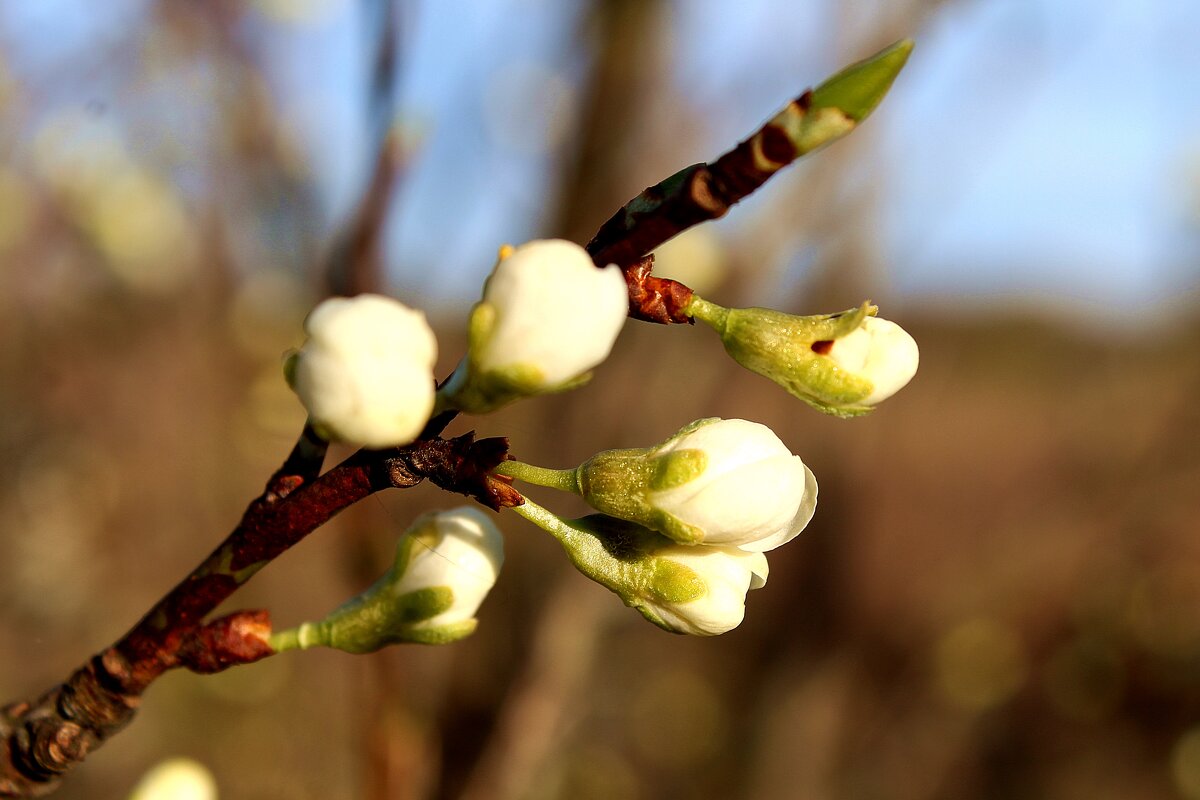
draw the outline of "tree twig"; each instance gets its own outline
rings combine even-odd
[[[508,455],[506,439],[438,438],[455,416],[450,411],[430,420],[421,438],[407,447],[381,451],[362,450],[321,476],[326,444],[307,425],[287,459],[247,509],[237,527],[213,553],[155,605],[124,637],[77,669],[69,679],[32,702],[17,702],[0,709],[0,798],[39,797],[54,791],[63,775],[132,719],[145,688],[166,671],[181,666],[204,674],[269,656],[270,619],[265,611],[240,611],[206,624],[203,619],[262,568],[348,506],[384,488],[410,488],[426,478],[445,490],[464,493],[493,508],[521,504],[523,497],[489,472]],[[874,108],[905,61],[912,43],[903,42],[849,68],[797,99],[738,147],[711,164],[693,165],[642,193],[614,215],[587,245],[597,265],[616,263],[625,270],[630,290],[631,316],[663,323],[689,321],[681,310],[692,290],[650,275],[650,251],[687,227],[720,216],[793,159],[849,132]]]
[[[168,669],[183,667],[205,673],[256,660],[274,653],[265,643],[271,627],[266,612],[239,612],[206,625],[202,619],[261,569],[348,506],[384,488],[409,488],[427,478],[442,488],[470,495],[493,508],[520,502],[513,488],[488,476],[488,472],[508,455],[506,439],[474,440],[473,433],[452,439],[423,439],[403,448],[381,451],[362,450],[316,479],[311,478],[319,468],[313,434],[307,429],[283,468],[273,476],[263,494],[249,505],[239,525],[212,554],[160,600],[126,635],[75,672],[68,680],[32,702],[16,702],[0,710],[0,798],[37,797],[53,792],[62,776],[132,719],[144,690]]]
[[[848,134],[869,115],[890,87],[912,49],[912,41],[904,40],[861,62],[849,66],[814,89],[807,90],[746,139],[713,162],[690,165],[636,196],[604,223],[586,247],[597,266],[616,264],[625,270],[633,301],[636,293],[657,300],[650,312],[631,302],[631,316],[651,322],[691,322],[678,304],[691,298],[691,290],[673,281],[651,277],[647,255],[660,245],[694,225],[724,216],[727,211],[796,159]]]

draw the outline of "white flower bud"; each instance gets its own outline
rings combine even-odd
[[[655,532],[636,523],[599,514],[568,522],[529,501],[514,510],[558,538],[576,568],[620,597],[626,605],[637,609],[646,619],[671,632],[706,636],[722,634],[739,625],[744,616],[746,592],[764,586],[769,573],[765,554],[730,547],[698,545],[680,545]]]
[[[649,610],[659,618],[661,626],[676,632],[704,636],[719,635],[737,627],[744,618],[746,592],[765,586],[768,573],[767,557],[761,552],[752,553],[730,547],[673,545],[656,551],[657,557],[674,563],[694,573],[704,586],[704,592],[697,598],[682,602],[667,602],[651,596],[644,599],[643,613]]]
[[[200,763],[188,758],[173,758],[160,763],[145,774],[139,782],[128,800],[216,800],[218,795],[215,781],[210,771]]]
[[[310,622],[272,636],[270,643],[276,651],[323,646],[354,653],[370,653],[386,645],[401,642],[441,644],[461,639],[473,632],[477,623],[475,614],[495,582],[504,560],[503,537],[493,522],[479,509],[464,506],[448,511],[427,514],[418,518],[400,541],[392,568],[367,590],[317,622]]]
[[[330,438],[369,448],[382,448],[407,444],[417,437],[432,413],[435,396],[433,370],[437,349],[436,340],[421,311],[412,310],[394,299],[370,294],[349,298],[331,298],[316,306],[304,323],[309,338],[289,364],[290,382],[318,430]]]
[[[591,506],[607,514],[643,524],[682,544],[726,545],[753,552],[767,551],[786,543],[800,533],[812,518],[817,500],[817,483],[811,471],[764,425],[738,419],[724,420],[714,418],[694,422],[658,447],[642,450],[617,450],[600,453],[578,467],[576,479],[582,496]]]
[[[393,591],[396,596],[446,586],[453,592],[451,604],[433,616],[413,624],[413,630],[432,630],[474,622],[474,617],[496,580],[504,561],[503,537],[493,521],[481,510],[467,505],[452,510],[424,515],[416,520],[406,536],[411,542],[406,563]]]
[[[871,382],[873,388],[870,394],[859,402],[865,406],[873,406],[886,399],[905,386],[916,373],[919,361],[919,350],[914,338],[894,322],[869,315],[856,330],[830,343],[826,355],[842,369]]]
[[[832,315],[797,316],[763,308],[727,309],[694,296],[687,311],[715,329],[720,335],[728,353],[743,366],[775,382],[796,397],[825,413],[845,417],[863,415],[907,384],[917,370],[919,355],[916,341],[895,323],[875,317],[876,307],[868,304]]]
[[[498,263],[485,284],[483,298],[472,310],[469,334],[469,354],[444,389],[446,404],[471,413],[485,413],[521,397],[566,390],[589,378],[588,372],[608,356],[628,312],[627,288],[621,270],[613,265],[598,270],[583,247],[563,240],[537,240],[515,248],[503,247]]]

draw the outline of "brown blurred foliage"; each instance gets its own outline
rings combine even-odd
[[[699,416],[745,417],[768,424],[817,472],[822,496],[815,521],[800,539],[773,554],[770,585],[749,597],[746,623],[728,635],[706,641],[666,635],[573,572],[552,541],[510,514],[501,516],[510,554],[474,638],[445,648],[395,648],[366,658],[321,651],[291,654],[209,678],[174,673],[152,688],[136,721],[67,781],[60,798],[121,798],[156,760],[186,754],[211,766],[226,798],[912,798],[1200,798],[1200,545],[1198,541],[1200,324],[1134,342],[1062,326],[1019,311],[976,320],[909,308],[895,315],[922,344],[922,368],[912,385],[865,420],[825,419],[726,359],[707,330],[631,324],[591,386],[564,396],[533,400],[453,429],[508,436],[522,460],[566,467],[603,448],[649,444]],[[0,231],[0,696],[15,698],[44,690],[117,635],[218,542],[289,449],[303,416],[280,377],[280,353],[297,343],[300,320],[328,276],[320,243],[251,235],[241,226],[274,214],[298,232],[312,211],[264,94],[255,94],[253,58],[228,49],[230,20],[162,2],[156,24],[189,32],[164,52],[188,54],[187,42],[239,76],[225,119],[208,190],[183,194],[164,165],[115,145],[55,174],[11,164],[0,167],[7,219],[23,213],[20,231]],[[459,502],[425,486],[367,501],[277,561],[234,599],[238,607],[268,607],[281,627],[323,614],[384,570],[397,534],[417,512]],[[679,166],[584,142],[566,176],[552,226],[578,232],[605,218],[631,172],[639,189]],[[814,209],[825,236],[847,244],[828,255],[829,287],[811,289],[845,306],[878,269],[865,214]],[[653,36],[652,4],[596,3],[597,65],[630,35]],[[628,77],[597,69],[584,118],[629,94],[603,83]],[[439,321],[443,375],[461,353],[461,315]],[[734,249],[725,285],[731,296],[746,292],[741,265],[771,263],[758,252]],[[826,153],[807,179],[834,183],[850,151]],[[275,269],[235,267],[238,247],[271,254]],[[869,190],[842,199],[841,210],[869,209]],[[784,247],[793,240],[763,233],[754,248]]]

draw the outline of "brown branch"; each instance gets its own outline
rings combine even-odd
[[[641,268],[642,275],[628,280],[632,290],[652,280],[644,257],[672,237],[697,224],[725,216],[729,208],[765,184],[767,180],[800,157],[841,138],[859,126],[884,97],[912,50],[912,41],[903,40],[858,63],[850,65],[815,88],[804,92],[738,145],[713,162],[690,165],[638,195],[607,220],[586,247],[598,267],[616,263],[628,274]],[[642,315],[640,307],[631,301],[631,316],[660,323],[687,321],[672,314]],[[646,285],[647,293],[668,295],[691,290],[672,287],[672,281]]]
[[[269,656],[270,617],[263,611],[240,611],[205,625],[204,618],[257,572],[345,508],[384,488],[409,488],[427,478],[443,489],[465,494],[494,509],[523,503],[523,499],[507,482],[488,473],[508,456],[506,439],[475,440],[471,433],[452,439],[437,438],[456,415],[448,411],[430,420],[421,438],[407,447],[383,451],[362,450],[318,478],[326,446],[309,426],[260,496],[250,504],[238,526],[215,551],[162,599],[120,640],[88,661],[66,681],[32,702],[17,702],[0,709],[0,798],[40,797],[55,790],[63,775],[132,719],[145,689],[166,671],[180,666],[205,674]],[[881,90],[885,91],[912,45],[901,43],[871,60],[849,68],[811,93],[805,93],[739,146],[713,163],[693,165],[640,194],[604,224],[586,248],[598,266],[616,262],[626,272],[632,317],[662,323],[690,321],[685,312],[692,290],[676,282],[652,277],[652,249],[694,224],[719,217],[793,159],[855,127],[881,97],[877,80],[873,97],[845,93],[846,78],[874,67],[881,58],[892,59]],[[381,218],[383,190],[368,202],[366,218]],[[851,101],[844,109],[822,99],[828,100]],[[808,114],[819,114],[810,128]]]
[[[63,775],[130,721],[146,688],[166,671],[180,666],[207,674],[273,654],[266,642],[271,626],[266,612],[239,612],[204,625],[203,618],[266,565],[350,505],[384,488],[409,488],[427,478],[442,488],[472,496],[494,508],[521,502],[514,490],[487,473],[508,455],[506,439],[475,440],[472,432],[450,440],[436,438],[420,440],[404,448],[381,451],[362,450],[314,480],[324,448],[307,429],[283,467],[273,476],[263,494],[249,505],[239,525],[213,553],[165,596],[121,639],[86,663],[65,682],[34,701],[14,703],[0,710],[0,798],[39,797],[54,791]]]
[[[783,167],[795,160],[802,153],[781,131],[780,117],[789,112],[794,116],[807,113],[811,100],[811,90],[798,97],[782,112],[732,150],[711,163],[698,163],[685,168],[657,184],[646,189],[603,224],[586,248],[598,265],[616,264],[624,268],[634,264],[657,247],[693,225],[723,217],[730,207],[760,187]]]
[[[812,92],[807,92],[750,137],[711,164],[695,164],[648,188],[629,202],[604,223],[586,247],[597,266],[616,264],[624,270],[630,291],[630,317],[661,324],[694,322],[684,311],[693,294],[690,288],[676,281],[652,276],[652,250],[694,225],[724,216],[731,206],[761,186],[773,175],[800,155],[801,151],[779,130],[781,116],[806,114]]]

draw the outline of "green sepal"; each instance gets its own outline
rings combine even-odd
[[[704,596],[709,590],[702,578],[690,568],[656,553],[675,545],[671,540],[641,525],[600,514],[595,514],[576,520],[564,521],[569,532],[558,536],[573,564],[581,573],[618,595],[627,606],[637,609],[648,620],[665,629],[670,630],[648,604],[683,604]]]
[[[454,623],[432,627],[413,629],[406,631],[406,642],[418,644],[436,645],[447,644],[465,638],[473,633],[477,629],[478,619],[469,619]]]
[[[876,314],[878,308],[866,302],[859,307],[828,315],[798,316],[763,308],[727,309],[696,297],[688,311],[718,332],[728,354],[742,366],[775,382],[795,397],[824,413],[845,418],[868,414],[874,407],[861,404],[874,390],[874,384],[869,380],[843,369],[833,360],[813,349],[815,344],[838,340],[861,327],[865,318]]]
[[[496,321],[496,308],[490,304],[482,301],[472,307],[468,320],[468,343],[469,349],[476,351],[484,345],[490,337]]]
[[[655,491],[664,491],[681,486],[701,475],[707,467],[708,457],[704,451],[696,449],[687,449],[670,452],[652,459],[653,472],[648,488]]]
[[[295,376],[300,353],[296,350],[290,350],[285,354],[285,358],[283,364],[283,375],[288,386],[293,389],[295,388]]]
[[[328,442],[334,441],[338,441],[340,438],[334,430],[330,428],[324,423],[310,417],[309,423],[314,433],[321,439]]]
[[[448,586],[427,587],[397,596],[392,596],[394,589],[384,577],[369,590],[333,612],[315,626],[319,635],[314,643],[355,654],[371,653],[391,644],[423,641],[422,631],[414,627],[448,610],[453,603],[453,590]]]
[[[591,380],[592,372],[586,372],[566,381],[551,385],[546,383],[544,372],[534,364],[512,364],[501,369],[484,371],[480,366],[476,357],[491,336],[496,317],[495,307],[481,301],[472,308],[468,323],[468,356],[440,393],[440,400],[446,406],[471,414],[489,413],[513,402],[531,396],[564,392],[583,386]]]
[[[686,450],[654,455],[665,444],[654,448],[638,448],[603,451],[582,464],[576,471],[579,493],[590,506],[608,516],[635,523],[658,532],[679,543],[694,544],[703,540],[703,531],[654,506],[650,497],[651,492],[681,486],[703,473],[708,457],[700,450]]]
[[[705,534],[702,528],[686,523],[673,515],[661,510],[656,509],[647,517],[648,527],[661,533],[669,539],[682,544],[701,544],[704,540]]]

